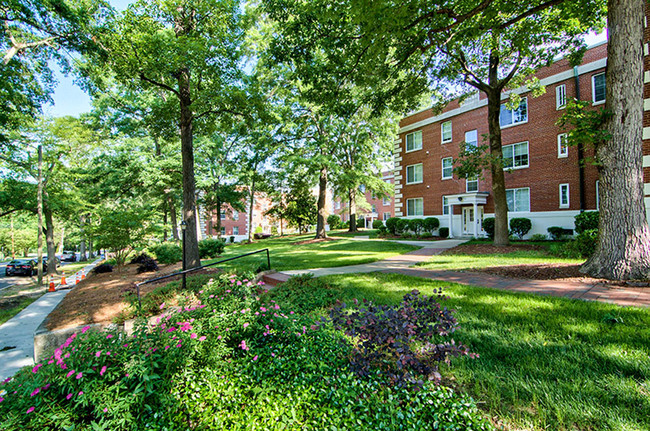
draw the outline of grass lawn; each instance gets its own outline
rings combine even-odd
[[[448,287],[444,292],[451,298],[445,303],[454,310],[461,327],[454,338],[481,356],[477,359],[456,359],[442,375],[450,379],[450,384],[470,393],[480,404],[489,417],[496,417],[507,429],[562,430],[633,430],[650,429],[650,310],[618,307],[613,305],[523,294],[446,283],[399,275],[374,273],[326,277],[327,282],[343,290],[342,297],[348,301],[353,297],[365,298],[382,303],[397,303],[406,292],[416,289],[429,294],[436,288]],[[608,323],[614,319],[622,323]]]
[[[8,301],[0,301],[0,326],[6,322],[19,313],[25,308],[39,298],[37,297],[33,297],[21,296],[10,302]]]
[[[351,233],[346,228],[341,230],[332,230],[328,232],[328,235],[338,237],[348,237],[363,236],[367,236],[371,239],[375,239],[378,238],[378,230],[374,229],[359,229],[358,232]]]
[[[408,252],[418,248],[413,246],[391,242],[349,240],[345,239],[307,244],[296,245],[292,243],[313,239],[313,234],[305,235],[284,237],[264,240],[260,240],[252,244],[230,245],[219,259],[205,260],[203,264],[266,248],[270,248],[271,268],[275,270],[298,269],[304,269],[353,265],[372,262]],[[225,268],[256,268],[262,264],[266,264],[266,257],[263,253],[232,261],[219,266]]]
[[[61,271],[65,271],[66,275],[71,275],[78,271],[79,270],[90,264],[94,259],[93,260],[89,260],[85,262],[80,262],[68,263],[57,268],[58,272],[61,273]]]

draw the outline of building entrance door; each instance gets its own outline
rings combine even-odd
[[[463,217],[463,235],[474,235],[474,230],[475,216],[473,207],[463,207],[462,211]]]

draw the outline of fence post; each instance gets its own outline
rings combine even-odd
[[[267,270],[270,270],[271,268],[270,261],[270,257],[269,250],[267,247],[266,251],[267,257]]]

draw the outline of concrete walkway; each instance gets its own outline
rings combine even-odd
[[[11,319],[0,326],[0,381],[12,376],[22,367],[34,365],[33,355],[34,349],[34,333],[39,326],[61,301],[70,290],[63,288],[53,292],[46,293]],[[79,271],[87,273],[103,258],[99,258]],[[68,278],[73,282],[77,278],[73,275]],[[65,287],[74,287],[73,283]]]

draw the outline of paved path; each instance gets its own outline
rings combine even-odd
[[[0,381],[15,374],[21,367],[33,365],[34,339],[34,333],[43,321],[56,307],[69,291],[68,289],[62,289],[55,292],[48,292],[42,296],[0,327]],[[101,260],[101,258],[83,268],[87,274]],[[70,277],[72,283],[74,278]]]

